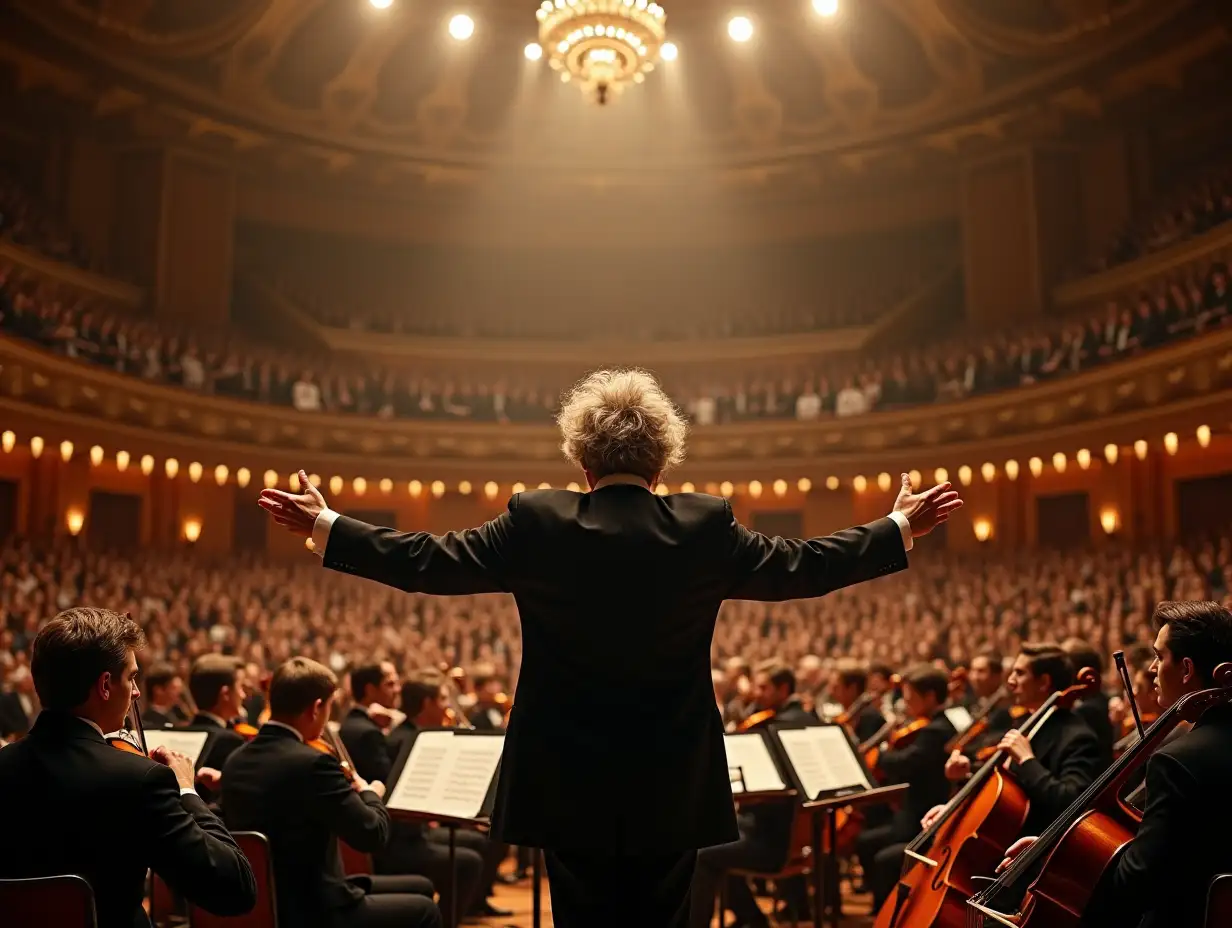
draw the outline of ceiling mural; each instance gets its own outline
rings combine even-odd
[[[11,0],[0,24],[0,60],[17,69],[22,86],[48,85],[88,103],[100,116],[128,118],[140,134],[183,138],[268,158],[278,168],[309,168],[381,183],[407,176],[435,185],[468,184],[498,168],[559,183],[648,186],[702,175],[727,186],[763,185],[785,177],[812,183],[877,169],[911,170],[978,145],[1062,130],[1071,121],[1099,118],[1107,104],[1183,79],[1187,67],[1230,43],[1225,27],[1185,25],[1204,5],[1190,0],[785,0],[746,4],[748,41],[733,42],[729,21],[738,6],[715,0],[662,0],[673,59],[661,61],[611,107],[589,104],[525,49],[537,35],[536,0],[470,0],[471,33],[462,41],[452,34],[460,5],[444,0],[369,0]]]

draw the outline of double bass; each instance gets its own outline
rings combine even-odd
[[[936,821],[923,831],[905,848],[904,871],[895,893],[885,902],[877,917],[874,928],[964,928],[967,916],[966,902],[973,891],[975,877],[989,872],[999,863],[1006,848],[1016,839],[1028,813],[1029,802],[1023,790],[1004,770],[1010,754],[998,749],[952,798]],[[1019,726],[1019,730],[1030,740],[1059,708],[1067,708],[1099,684],[1099,677],[1091,668],[1083,668],[1072,687],[1051,693],[1044,703]]]
[[[1079,928],[1096,887],[1106,871],[1133,838],[1141,821],[1141,814],[1123,795],[1152,753],[1183,723],[1193,724],[1210,708],[1232,704],[1232,663],[1222,663],[1213,671],[1214,688],[1188,694],[1175,703],[1086,790],[1032,845],[1022,852],[999,877],[967,901],[973,915],[970,928]],[[1021,886],[1038,870],[1038,874],[1021,897]],[[1020,896],[1024,901],[1013,910]]]

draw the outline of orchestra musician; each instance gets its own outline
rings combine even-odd
[[[476,677],[474,681],[476,703],[468,715],[468,719],[474,728],[481,731],[496,731],[504,728],[505,706],[498,701],[503,692],[501,681],[493,675],[485,674]]]
[[[381,800],[385,787],[379,782],[368,783],[361,775],[344,769],[336,755],[316,749],[328,722],[339,683],[330,668],[298,656],[279,666],[271,679],[267,699],[271,715],[252,740],[229,756],[222,778],[223,807],[228,824],[235,830],[259,831],[270,840],[279,924],[308,928],[439,928],[441,921],[428,879],[412,876],[383,876],[345,877],[339,850],[340,839],[361,853],[376,853],[383,848],[389,835],[390,815]]]
[[[1101,764],[1100,770],[1106,769],[1112,760],[1117,733],[1112,721],[1110,711],[1110,700],[1107,694],[1100,688],[1086,696],[1076,704],[1073,711],[1081,718],[1096,735],[1100,749]],[[1097,650],[1084,640],[1077,638],[1068,638],[1060,645],[1069,657],[1075,672],[1089,666],[1103,680],[1104,662]]]
[[[513,593],[518,602],[523,648],[517,700],[508,724],[493,824],[493,836],[513,845],[544,848],[557,928],[633,923],[649,928],[684,924],[697,849],[738,839],[723,738],[709,676],[711,642],[719,609],[725,599],[773,601],[809,598],[906,568],[912,538],[927,533],[963,503],[947,482],[917,495],[906,473],[890,516],[822,539],[790,540],[759,535],[736,522],[729,500],[704,494],[655,495],[663,472],[682,461],[687,424],[657,382],[642,370],[591,373],[564,401],[558,417],[566,457],[583,472],[589,492],[542,490],[514,494],[505,512],[478,528],[438,536],[375,527],[334,512],[301,472],[301,493],[263,490],[259,502],[281,526],[309,540],[327,567],[412,592],[443,594]],[[639,736],[631,741],[625,726],[593,726],[596,717],[630,719]]]
[[[393,760],[383,726],[369,714],[371,706],[397,707],[401,684],[396,667],[389,661],[357,666],[351,671],[349,684],[354,703],[343,719],[339,730],[339,734],[359,774],[366,780],[388,782]]]
[[[420,873],[431,878],[435,885],[442,888],[442,912],[453,911],[446,891],[449,884],[449,830],[405,821],[393,821],[387,846],[373,857],[375,866],[379,873]],[[513,914],[490,902],[499,867],[506,851],[505,846],[473,830],[459,828],[455,833],[455,863],[458,911],[462,916],[503,917]],[[435,670],[414,672],[401,686],[399,698],[405,719],[392,729],[384,743],[391,763],[397,759],[416,730],[445,727],[449,702],[444,676]],[[352,753],[358,768],[361,761]]]
[[[856,840],[856,852],[864,872],[864,881],[874,895],[874,911],[879,910],[898,879],[905,845],[919,832],[921,819],[930,808],[945,801],[950,789],[945,775],[946,745],[957,732],[943,711],[949,697],[950,675],[933,665],[921,665],[904,674],[901,685],[908,720],[927,719],[927,723],[905,747],[880,751],[877,761],[877,773],[887,783],[908,783],[908,788],[902,806],[895,810],[887,823],[864,829]]]
[[[200,907],[222,916],[238,916],[253,909],[258,892],[250,865],[222,823],[195,792],[193,764],[182,754],[157,748],[148,756],[114,749],[103,734],[121,730],[137,696],[135,652],[146,646],[141,628],[128,617],[105,609],[78,607],[63,611],[39,631],[32,648],[33,675],[43,709],[28,737],[0,752],[0,815],[6,839],[0,842],[0,878],[9,879],[70,874],[83,875],[93,890],[98,928],[132,928],[151,924],[142,906],[147,870],[152,869],[170,888]]]
[[[1232,872],[1232,845],[1227,840],[1232,820],[1232,707],[1224,705],[1207,711],[1190,730],[1163,743],[1147,762],[1145,810],[1135,837],[1107,869],[1085,911],[1082,924],[1097,928],[1203,928],[1207,889],[1214,875]],[[1185,695],[1213,686],[1212,671],[1221,663],[1232,661],[1232,612],[1216,602],[1160,602],[1155,609],[1154,677],[1159,704],[1165,710]],[[1036,839],[1027,837],[1013,845],[1001,869]]]
[[[190,722],[180,704],[183,688],[183,680],[172,665],[164,662],[153,664],[144,676],[146,697],[142,713],[142,723],[146,728],[161,729],[178,727]]]
[[[862,664],[852,659],[839,660],[830,678],[829,695],[832,700],[843,708],[843,712],[839,717],[852,733],[857,743],[862,743],[873,737],[885,725],[885,719],[880,710],[877,695],[867,689],[868,673]]]
[[[1095,779],[1105,767],[1103,749],[1094,733],[1076,711],[1057,707],[1030,740],[1014,727],[1002,734],[997,748],[1007,750],[1013,759],[1008,768],[1029,799],[1029,809],[1023,832],[1035,833],[1062,813]],[[1008,686],[1016,705],[1031,714],[1041,707],[1051,693],[1065,690],[1073,685],[1076,671],[1068,654],[1054,643],[1023,644],[1008,676]],[[954,752],[945,765],[945,776],[952,781],[964,781],[971,774],[972,764],[967,756]],[[938,805],[924,817],[923,826],[927,828],[944,806]]]
[[[1011,700],[1008,693],[1004,688],[1004,663],[1000,653],[993,650],[985,650],[972,658],[967,669],[967,682],[970,688],[970,697],[966,704],[972,715],[981,715],[1004,707]]]
[[[897,697],[895,680],[896,676],[894,669],[890,665],[880,662],[874,662],[869,665],[866,686],[875,698],[874,704],[885,718],[889,718],[897,710],[896,701]]]
[[[198,710],[184,730],[213,733],[197,763],[202,766],[222,770],[231,754],[248,740],[234,729],[235,720],[242,716],[242,707],[247,694],[246,671],[243,661],[237,657],[218,654],[204,654],[195,661],[190,672],[188,687],[190,694]],[[202,798],[213,805],[218,803],[220,794],[215,790],[202,787]]]

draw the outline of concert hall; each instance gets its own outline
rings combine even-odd
[[[0,4],[0,927],[45,928],[1232,928],[1232,3],[1222,0],[3,0]]]

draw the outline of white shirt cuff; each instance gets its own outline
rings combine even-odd
[[[311,538],[313,550],[317,555],[323,557],[327,546],[332,527],[339,514],[328,508],[324,508],[316,519],[314,524]]]
[[[194,787],[190,787],[184,788],[183,786],[180,790],[181,797],[188,794],[199,795]]]
[[[888,517],[898,525],[902,538],[905,552],[911,552],[913,545],[913,537],[909,521],[902,513],[895,511],[891,511]]]

